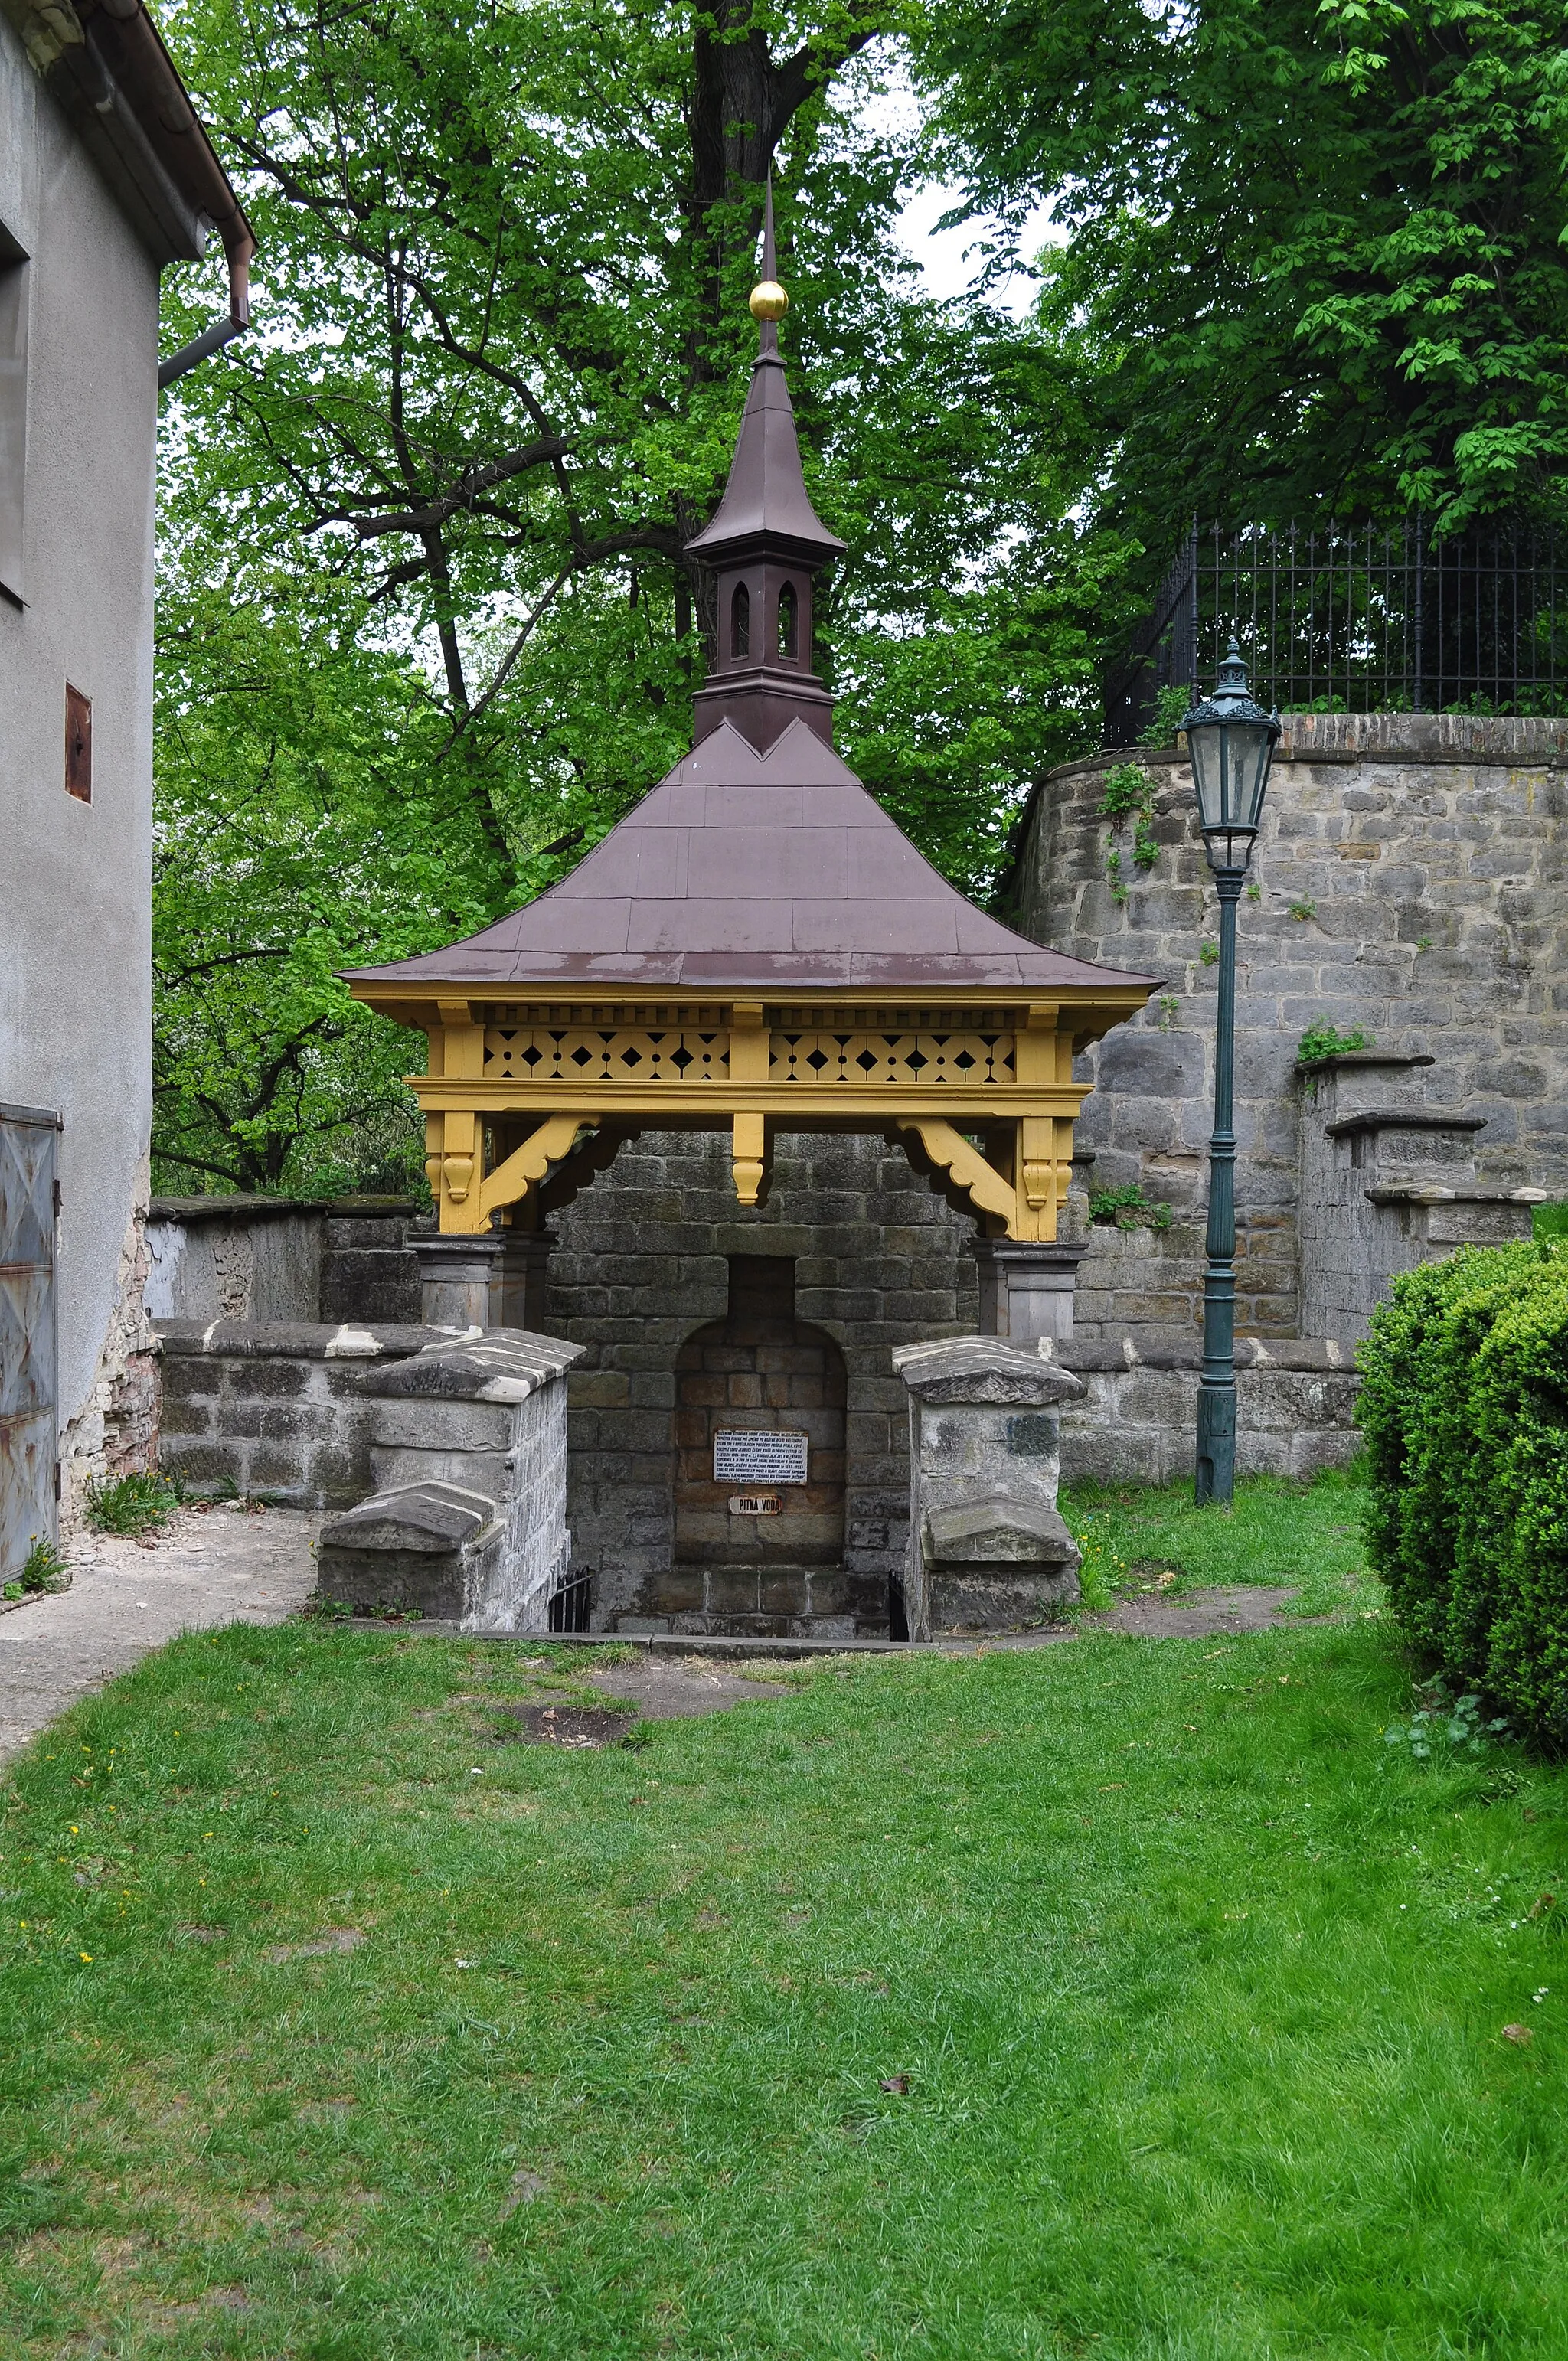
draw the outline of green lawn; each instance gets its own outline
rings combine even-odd
[[[1156,1588],[1161,1573],[1176,1576],[1169,1587],[1177,1597],[1196,1586],[1220,1584],[1291,1585],[1299,1591],[1291,1611],[1311,1616],[1377,1603],[1381,1588],[1365,1573],[1360,1532],[1365,1492],[1350,1474],[1328,1470],[1310,1483],[1255,1476],[1238,1480],[1233,1508],[1194,1507],[1190,1477],[1165,1486],[1085,1484],[1063,1489],[1060,1507],[1084,1554],[1086,1595],[1092,1605],[1110,1605],[1115,1592]]]
[[[1568,1978],[1552,1894],[1568,1901],[1568,1775],[1508,1753],[1428,1765],[1382,1735],[1410,1693],[1380,1621],[1356,1617],[1232,1642],[1095,1639],[964,1660],[878,1659],[809,1673],[790,1694],[596,1753],[497,1742],[495,1705],[556,1676],[508,1647],[302,1625],[182,1641],[57,1726],[13,1772],[1,1811],[0,2354],[598,2361],[598,2356],[983,2361],[1302,2361],[1315,2356],[1560,2361],[1568,2343]]]

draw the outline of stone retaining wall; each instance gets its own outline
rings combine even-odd
[[[1298,1235],[1304,1087],[1294,1068],[1300,1033],[1318,1017],[1374,1035],[1379,1049],[1431,1056],[1426,1089],[1435,1104],[1486,1119],[1475,1140],[1477,1185],[1506,1193],[1524,1187],[1568,1197],[1568,722],[1439,716],[1287,715],[1239,928],[1237,1083],[1238,1323],[1245,1332],[1289,1338],[1304,1325]],[[1080,1278],[1078,1333],[1109,1334],[1128,1327],[1196,1328],[1200,1312],[1207,1140],[1212,1120],[1214,970],[1201,953],[1217,937],[1217,907],[1195,823],[1186,758],[1170,749],[1146,755],[1158,859],[1146,873],[1134,864],[1132,823],[1113,831],[1098,812],[1114,752],[1056,769],[1035,793],[1022,829],[1012,889],[1022,929],[1073,956],[1158,974],[1165,982],[1140,1019],[1113,1032],[1079,1069],[1095,1086],[1079,1129],[1079,1220],[1088,1191],[1135,1185],[1173,1210],[1168,1231],[1094,1225]],[[1115,900],[1106,854],[1119,851],[1125,901]]]
[[[202,1198],[153,1198],[147,1219],[147,1308],[153,1319],[265,1323],[418,1322],[421,1309],[417,1264],[403,1242],[405,1230],[420,1211],[411,1200],[360,1196],[331,1200],[290,1200],[236,1193]]]
[[[236,1491],[292,1507],[320,1510],[351,1507],[378,1487],[371,1453],[377,1404],[363,1388],[367,1369],[453,1341],[441,1330],[420,1326],[171,1321],[155,1323],[162,1354],[161,1467],[198,1492]]]
[[[504,1329],[465,1337],[426,1327],[170,1322],[159,1325],[165,1387],[163,1467],[198,1492],[235,1491],[301,1509],[368,1510],[323,1535],[365,1592],[355,1604],[385,1604],[396,1588],[378,1582],[378,1566],[400,1565],[399,1512],[411,1501],[460,1511],[449,1575],[457,1587],[446,1607],[472,1630],[541,1630],[567,1571],[565,1372],[579,1352],[557,1340]]]
[[[1056,1345],[1054,1356],[1085,1386],[1084,1400],[1066,1404],[1061,1412],[1061,1473],[1063,1481],[1129,1479],[1159,1482],[1190,1475],[1194,1463],[1201,1353],[1191,1345],[1157,1345],[1124,1335]],[[1237,1345],[1237,1473],[1307,1477],[1325,1467],[1348,1466],[1361,1446],[1354,1409],[1359,1382],[1346,1351],[1331,1342],[1242,1340]]]

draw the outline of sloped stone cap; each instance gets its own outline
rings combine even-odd
[[[925,1551],[928,1563],[952,1565],[1018,1564],[1077,1565],[1080,1553],[1059,1513],[1036,1503],[997,1495],[973,1501],[930,1509],[925,1518]]]
[[[585,1347],[521,1330],[494,1330],[430,1346],[366,1378],[364,1390],[378,1396],[418,1397],[496,1402],[521,1402],[567,1370],[584,1354]]]
[[[448,1331],[422,1324],[385,1323],[257,1323],[220,1320],[209,1322],[184,1319],[158,1321],[153,1323],[165,1353],[175,1357],[393,1360],[452,1341]]]
[[[1051,1406],[1079,1400],[1085,1390],[1080,1379],[1056,1361],[1044,1359],[1036,1352],[998,1338],[959,1338],[900,1347],[893,1353],[894,1367],[917,1400],[938,1405],[993,1405]]]
[[[323,1529],[318,1542],[321,1550],[393,1551],[446,1555],[474,1538],[496,1519],[496,1504],[487,1497],[433,1480],[372,1496]]]

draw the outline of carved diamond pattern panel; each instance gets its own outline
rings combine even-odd
[[[41,1123],[0,1111],[0,1567],[8,1581],[21,1569],[34,1540],[53,1534],[57,1386],[53,1260],[56,1132],[52,1120]]]
[[[485,1077],[489,1080],[512,1079],[526,1082],[603,1082],[641,1086],[721,1081],[729,1077],[728,1036],[721,1031],[491,1027],[485,1034]]]
[[[1014,1038],[1011,1033],[918,1033],[801,1032],[773,1035],[770,1076],[773,1082],[841,1083],[862,1087],[981,1086],[1011,1083],[1014,1079]]]

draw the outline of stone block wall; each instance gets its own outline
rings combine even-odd
[[[416,1261],[403,1242],[405,1230],[420,1211],[411,1200],[368,1197],[294,1201],[237,1193],[203,1198],[153,1198],[146,1224],[148,1313],[154,1319],[265,1323],[419,1322],[420,1290]]]
[[[161,1467],[199,1492],[236,1491],[291,1507],[319,1510],[350,1508],[378,1488],[372,1448],[376,1405],[362,1386],[367,1368],[378,1362],[398,1360],[451,1338],[424,1327],[339,1327],[323,1323],[269,1324],[169,1321],[157,1323],[162,1356]]]
[[[1060,1452],[1062,1481],[1169,1480],[1192,1474],[1201,1353],[1194,1344],[1158,1345],[1124,1336],[1111,1341],[1080,1340],[1055,1347],[1055,1356],[1085,1387],[1084,1398],[1064,1406],[1061,1414]],[[1237,1346],[1237,1473],[1307,1477],[1325,1467],[1348,1466],[1361,1445],[1354,1408],[1359,1383],[1347,1351],[1329,1342],[1243,1340]]]
[[[377,1522],[396,1524],[395,1505],[414,1496],[477,1507],[481,1530],[455,1609],[466,1629],[544,1630],[550,1599],[567,1574],[565,1372],[578,1353],[555,1339],[501,1330],[474,1340],[420,1326],[169,1322],[160,1324],[165,1394],[162,1466],[198,1492],[234,1491],[310,1510],[359,1510],[374,1497],[384,1510],[358,1527],[357,1554],[374,1569]],[[366,1604],[391,1596],[371,1586]]]
[[[587,1348],[570,1378],[570,1510],[576,1570],[594,1570],[594,1628],[611,1628],[674,1564],[677,1359],[694,1332],[728,1317],[731,1256],[793,1258],[795,1315],[833,1339],[845,1361],[845,1571],[881,1587],[904,1570],[909,1510],[905,1393],[890,1360],[894,1345],[975,1331],[978,1318],[972,1220],[953,1212],[898,1148],[872,1137],[779,1136],[766,1204],[744,1210],[735,1201],[727,1134],[645,1133],[551,1220],[558,1242],[546,1268],[544,1330]]]
[[[1380,1049],[1431,1056],[1431,1094],[1443,1105],[1486,1118],[1475,1143],[1478,1184],[1507,1192],[1525,1186],[1568,1197],[1568,722],[1444,716],[1291,715],[1287,718],[1239,926],[1237,1094],[1238,1325],[1252,1335],[1290,1337],[1303,1329],[1298,1233],[1301,1085],[1294,1071],[1300,1034],[1316,1018],[1373,1034]],[[1186,759],[1172,749],[1146,756],[1159,860],[1146,873],[1133,864],[1130,822],[1117,834],[1099,814],[1106,768],[1127,754],[1102,755],[1047,774],[1025,814],[1014,882],[1016,924],[1071,955],[1158,974],[1164,981],[1142,1018],[1112,1033],[1079,1070],[1096,1085],[1079,1129],[1080,1219],[1086,1189],[1134,1185],[1173,1209],[1168,1232],[1093,1225],[1080,1278],[1079,1334],[1197,1325],[1212,1103],[1215,969],[1201,954],[1217,938],[1217,908],[1195,822]],[[1116,902],[1105,855],[1119,847],[1127,899]]]

